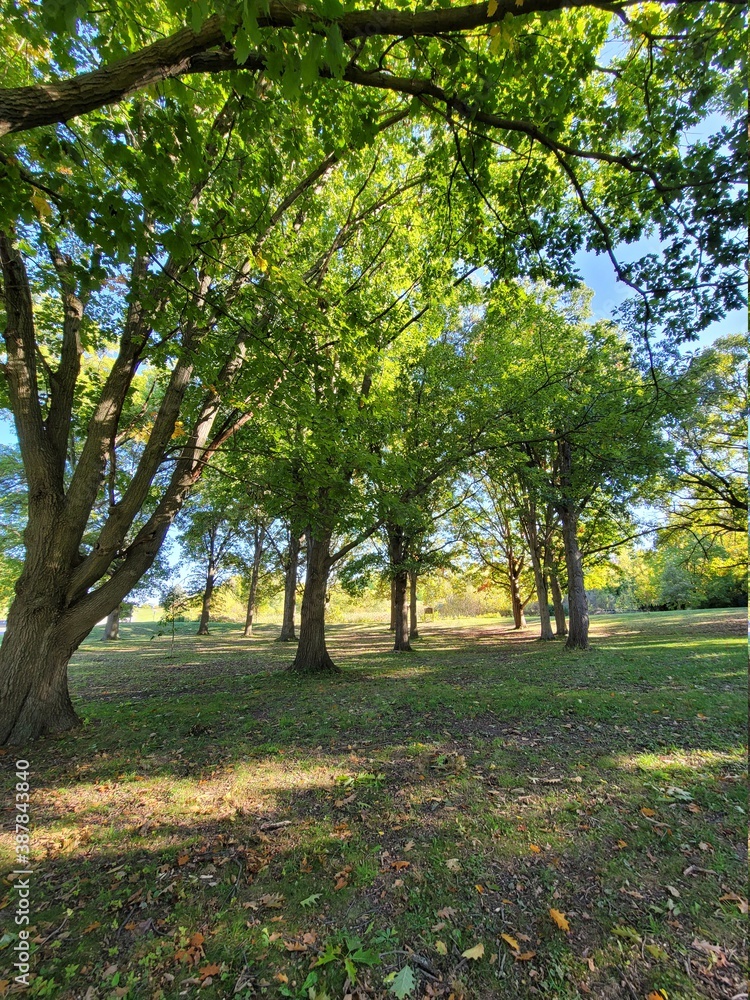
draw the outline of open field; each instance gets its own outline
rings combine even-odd
[[[253,639],[241,639],[237,626],[216,625],[210,637],[196,638],[193,623],[180,626],[174,647],[147,622],[124,626],[120,643],[104,645],[95,632],[74,659],[71,690],[86,725],[66,738],[46,739],[30,748],[34,853],[32,986],[25,995],[59,998],[294,997],[416,997],[644,1000],[660,988],[669,1000],[745,997],[746,809],[744,734],[747,718],[745,614],[731,610],[598,617],[592,623],[593,650],[576,655],[534,640],[534,623],[524,635],[508,631],[507,619],[427,623],[414,654],[393,655],[384,627],[332,626],[329,647],[344,673],[334,679],[304,680],[284,674],[292,648],[273,642],[278,629],[262,625]],[[4,884],[0,995],[12,992],[13,892]],[[3,799],[2,862],[12,866],[10,792]],[[14,756],[3,755],[6,791],[12,786]]]

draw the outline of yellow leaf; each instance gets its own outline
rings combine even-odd
[[[534,853],[541,853],[541,847],[538,845],[532,843],[529,846],[530,851]]]
[[[498,0],[488,0],[487,9],[487,16],[491,18],[497,12],[498,6]]]
[[[480,942],[476,945],[462,952],[462,957],[473,960],[477,960],[483,957],[485,949],[484,944]]]
[[[435,943],[435,948],[438,953],[442,955],[447,955],[447,947],[445,943],[438,939]]]
[[[503,933],[499,936],[515,951],[518,952],[520,951],[520,947],[517,940],[508,934]]]
[[[52,213],[52,209],[49,203],[39,193],[35,192],[30,196],[31,203],[40,217],[46,217]]]
[[[563,931],[567,932],[571,929],[568,921],[562,913],[556,909],[550,907],[549,912],[550,917],[557,927]]]
[[[260,254],[255,254],[255,261],[257,266],[262,272],[266,272],[268,269],[268,261]]]
[[[621,839],[619,840],[618,840],[615,846],[617,850],[618,849],[621,850],[628,846],[626,841],[625,841]]]
[[[658,990],[650,992],[648,995],[647,1000],[669,1000],[668,995],[666,991],[662,989],[658,989]]]
[[[640,811],[643,816],[648,817],[652,817],[656,815],[656,811],[654,809],[647,807],[643,807]]]
[[[532,951],[521,953],[516,953],[513,957],[518,961],[529,961],[536,956],[536,952]]]

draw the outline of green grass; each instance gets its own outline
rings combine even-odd
[[[601,617],[593,620],[591,652],[572,654],[490,619],[428,623],[414,653],[393,655],[385,628],[343,625],[330,628],[330,646],[343,675],[322,680],[292,678],[282,670],[292,656],[269,625],[245,641],[236,626],[218,624],[210,637],[196,638],[193,624],[180,625],[175,646],[146,622],[123,627],[120,643],[104,645],[94,633],[75,658],[70,681],[84,727],[31,748],[35,858],[33,984],[27,995],[61,998],[294,997],[389,997],[389,978],[408,964],[415,976],[414,997],[640,999],[661,988],[671,1000],[730,997],[743,992],[745,903],[744,844],[746,839],[744,618],[735,610]],[[0,958],[0,980],[12,980],[13,894],[6,879]],[[12,863],[9,808],[0,845],[9,867]],[[558,929],[549,909],[565,914],[571,930]],[[476,960],[461,955],[481,942],[485,954]]]

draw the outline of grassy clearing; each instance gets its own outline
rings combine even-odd
[[[282,671],[292,655],[268,625],[247,641],[228,625],[199,640],[192,625],[180,626],[174,648],[148,624],[125,625],[120,643],[104,646],[95,634],[76,656],[71,683],[85,726],[70,736],[38,743],[31,753],[35,852],[33,984],[27,995],[59,998],[294,997],[392,997],[413,978],[413,997],[642,999],[661,988],[670,1000],[743,997],[746,839],[744,618],[735,611],[605,616],[593,622],[594,650],[577,655],[508,631],[506,622],[483,620],[427,624],[415,654],[392,655],[383,627],[333,626],[330,646],[345,673],[324,681],[292,679]],[[0,957],[0,992],[12,992],[12,892],[6,879]],[[9,809],[3,818],[2,861],[12,864]],[[555,924],[550,909],[565,915],[569,932]]]

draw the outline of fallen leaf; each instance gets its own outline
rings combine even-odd
[[[215,975],[219,974],[220,970],[220,966],[216,964],[209,964],[199,970],[199,975],[202,980]]]
[[[101,926],[101,924],[99,921],[95,921],[90,923],[87,927],[83,929],[82,934],[88,934],[92,932]]]
[[[346,877],[339,877],[334,887],[334,891],[338,891],[348,886],[348,881]]]
[[[451,919],[455,916],[457,912],[454,908],[450,907],[443,907],[441,910],[437,911],[436,916],[446,919]]]
[[[431,931],[435,933],[440,931],[444,929],[447,925],[444,921],[441,921],[431,927]]]
[[[199,948],[204,944],[205,938],[203,934],[199,932],[195,932],[191,937],[189,943],[191,947],[195,948]]]
[[[442,955],[447,955],[447,947],[445,943],[438,939],[435,943],[435,948],[438,953]]]
[[[462,952],[462,957],[473,960],[480,960],[484,955],[485,949],[484,944],[480,942],[476,945]]]
[[[676,898],[680,898],[680,893],[677,888],[671,885],[667,884],[665,887],[672,896]]]
[[[306,950],[306,946],[300,943],[292,941],[284,941],[284,946],[288,952],[300,952]]]
[[[455,870],[460,870],[461,867],[459,859],[455,858],[450,858],[445,861],[447,869],[457,871]]]
[[[184,854],[177,857],[177,862],[178,866],[183,866],[188,863],[189,859],[189,855]]]
[[[628,846],[626,841],[625,841],[621,839],[617,841],[616,846],[615,844],[616,849],[621,850]]]
[[[559,929],[565,932],[570,931],[570,926],[568,921],[562,913],[556,909],[550,907],[549,912],[550,917]]]
[[[530,851],[534,853],[541,853],[541,847],[535,844],[531,843],[529,846]]]
[[[647,807],[643,807],[640,811],[643,816],[648,817],[652,817],[656,815],[656,811],[654,809]]]
[[[398,860],[391,863],[390,867],[396,870],[402,870],[410,867],[410,862],[402,860]]]
[[[659,988],[658,990],[650,992],[647,997],[647,1000],[669,1000],[668,995],[665,990]]]
[[[514,951],[519,952],[520,948],[518,941],[513,937],[507,934],[503,933],[500,936]]]
[[[645,950],[655,959],[659,961],[667,961],[669,957],[668,953],[658,945],[652,944],[645,945]]]
[[[513,958],[518,961],[529,961],[535,957],[536,953],[535,951],[529,951],[521,953],[514,953]]]

